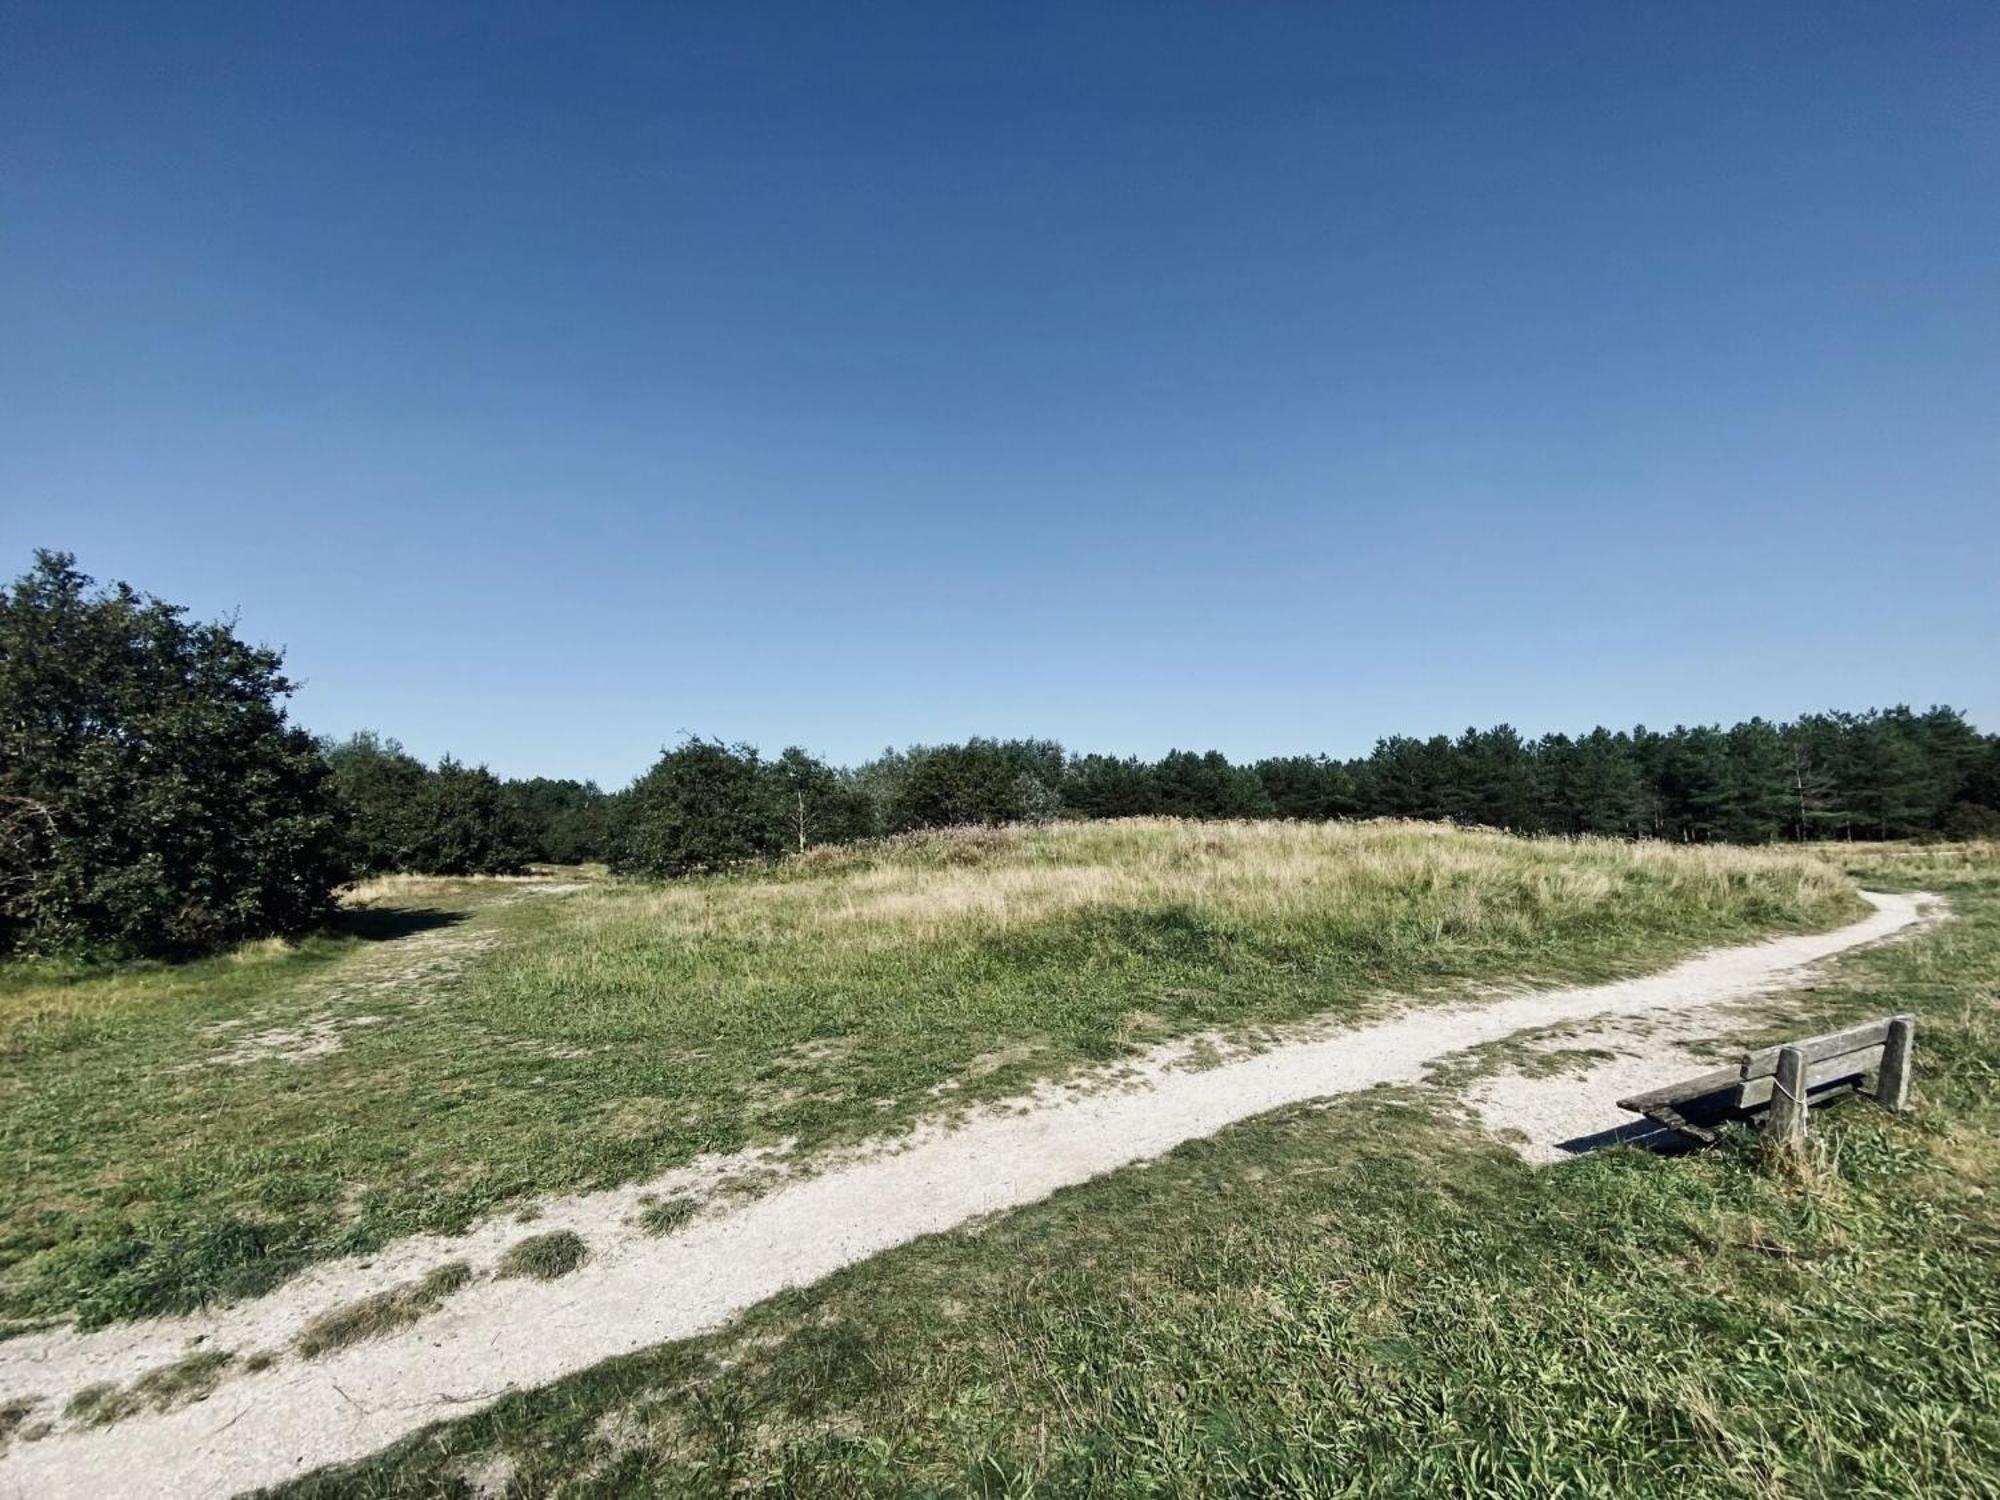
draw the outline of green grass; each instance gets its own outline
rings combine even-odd
[[[630,1183],[710,1153],[794,1139],[805,1150],[901,1127],[951,1101],[988,1098],[1191,1028],[1266,1024],[1323,1012],[1359,1017],[1400,992],[1450,993],[1497,982],[1599,979],[1768,931],[1833,926],[1860,906],[1831,866],[1791,854],[1527,840],[1420,825],[1197,825],[1153,821],[930,837],[814,854],[768,872],[655,886],[598,883],[577,895],[514,900],[510,882],[377,882],[343,934],[189,966],[100,973],[19,965],[0,976],[0,1325],[73,1317],[95,1324],[261,1291],[317,1258],[369,1251],[413,1231],[450,1232],[540,1194]]]
[[[692,1220],[698,1210],[698,1204],[689,1197],[677,1196],[645,1203],[637,1216],[640,1225],[648,1234],[663,1235],[673,1232]]]
[[[1377,1092],[1257,1120],[982,1226],[917,1242],[762,1306],[726,1332],[623,1359],[418,1436],[370,1462],[288,1487],[289,1500],[454,1493],[460,1475],[513,1464],[512,1494],[576,1496],[1315,1496],[1918,1497],[2000,1494],[2000,912],[2000,848],[1864,852],[1855,863],[1871,882],[1944,890],[1958,917],[1910,941],[1842,958],[1814,992],[1815,1022],[1912,1009],[1919,1017],[1916,1114],[1896,1120],[1861,1100],[1819,1112],[1804,1176],[1773,1176],[1741,1133],[1715,1151],[1665,1158],[1619,1149],[1537,1172],[1451,1118],[1434,1092]]]

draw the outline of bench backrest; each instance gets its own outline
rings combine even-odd
[[[1754,1109],[1771,1102],[1780,1052],[1792,1047],[1804,1054],[1808,1090],[1860,1078],[1881,1068],[1893,1026],[1909,1017],[1892,1017],[1807,1039],[1752,1051],[1735,1067],[1724,1068],[1619,1101],[1620,1106],[1643,1113],[1649,1109],[1701,1100],[1728,1111]]]

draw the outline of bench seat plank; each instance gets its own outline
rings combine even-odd
[[[1676,1104],[1729,1091],[1733,1095],[1741,1085],[1742,1077],[1739,1068],[1732,1066],[1691,1079],[1617,1100],[1618,1107],[1646,1115],[1655,1106]]]

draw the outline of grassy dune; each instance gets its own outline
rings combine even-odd
[[[1773,1176],[1743,1134],[1716,1151],[1672,1158],[1615,1150],[1538,1171],[1459,1124],[1424,1091],[1374,1092],[1256,1120],[967,1232],[929,1237],[762,1306],[732,1329],[615,1362],[414,1438],[375,1460],[284,1489],[290,1500],[447,1494],[464,1475],[510,1475],[514,1493],[578,1496],[1088,1497],[1437,1496],[1545,1497],[2000,1496],[2000,959],[2000,844],[1827,852],[1873,884],[1946,892],[1956,918],[1909,940],[1837,959],[1810,999],[1823,1026],[1910,1009],[1919,1015],[1916,1114],[1894,1120],[1861,1100],[1815,1114],[1811,1159],[1800,1177]]]
[[[106,1320],[257,1290],[310,1261],[423,1229],[450,1230],[533,1193],[625,1183],[707,1152],[791,1139],[806,1147],[855,1138],[1197,1027],[1257,1025],[1317,1014],[1359,1016],[1401,994],[1440,996],[1492,985],[1608,977],[1765,932],[1831,926],[1861,910],[1848,881],[1829,862],[1792,853],[1521,839],[1421,825],[1191,824],[1141,821],[934,835],[810,855],[770,871],[656,887],[598,882],[563,896],[520,882],[381,882],[357,892],[347,931],[292,950],[267,945],[209,964],[104,974],[29,968],[0,970],[0,1317]]]

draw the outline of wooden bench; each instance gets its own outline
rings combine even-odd
[[[1901,1015],[1837,1032],[1752,1052],[1738,1065],[1620,1100],[1618,1104],[1703,1145],[1714,1143],[1724,1122],[1768,1111],[1764,1130],[1786,1140],[1804,1139],[1809,1106],[1867,1089],[1872,1074],[1874,1098],[1893,1112],[1907,1109],[1914,1038],[1914,1017]]]

